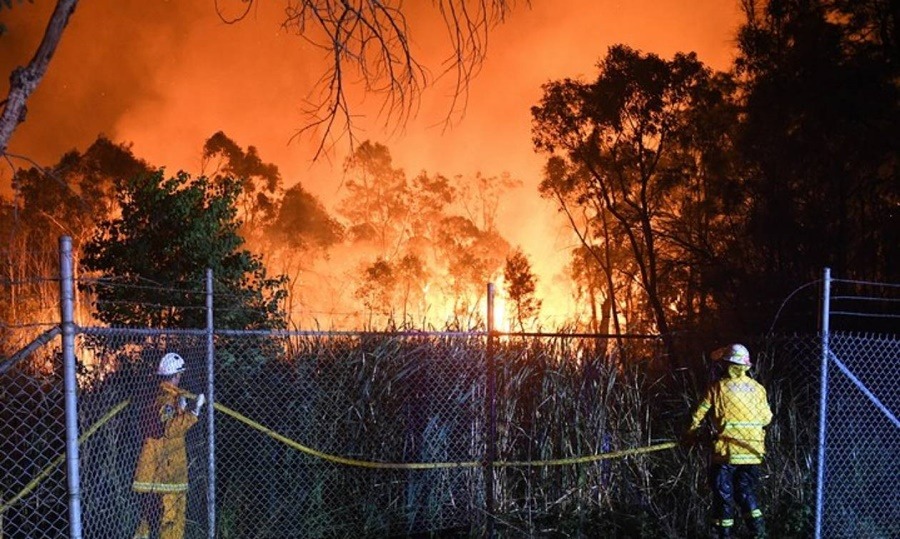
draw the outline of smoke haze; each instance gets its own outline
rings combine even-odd
[[[152,164],[199,174],[203,142],[220,129],[242,146],[256,145],[263,160],[277,164],[287,187],[300,182],[332,211],[341,194],[341,164],[349,147],[340,143],[332,155],[313,164],[311,160],[319,140],[309,137],[290,140],[303,123],[304,101],[326,68],[325,53],[280,26],[284,15],[282,2],[256,2],[245,20],[229,26],[216,16],[214,2],[97,0],[80,2],[46,76],[28,104],[28,116],[11,141],[10,152],[25,155],[44,165],[55,163],[66,150],[86,148],[101,132],[115,141],[133,143],[134,153]],[[358,111],[368,115],[359,119],[357,137],[381,142],[390,148],[395,164],[411,177],[423,169],[430,173],[497,176],[506,171],[523,183],[500,207],[499,230],[513,245],[522,245],[540,279],[537,295],[547,297],[574,241],[560,224],[553,205],[537,194],[544,159],[532,150],[530,107],[539,101],[542,83],[565,77],[595,77],[597,64],[611,44],[621,43],[668,58],[678,51],[694,51],[710,68],[728,69],[734,52],[734,34],[740,21],[739,2],[716,0],[570,0],[563,2],[533,0],[531,10],[520,4],[489,37],[487,60],[469,90],[466,112],[446,129],[442,122],[450,109],[451,80],[439,80],[425,93],[417,116],[393,136],[378,116],[379,97],[354,94]],[[31,59],[54,3],[40,0],[0,11],[7,33],[0,38],[0,66],[4,74]],[[436,75],[449,52],[439,16],[423,9],[411,15],[412,43],[421,60]],[[0,172],[3,194],[10,191],[10,170]],[[244,4],[233,0],[220,3],[228,13],[233,13]]]

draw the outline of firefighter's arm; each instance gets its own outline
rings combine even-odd
[[[761,410],[760,414],[763,425],[769,425],[772,419],[773,415],[771,408],[768,403],[767,393],[763,387],[762,390],[762,399],[760,405]]]
[[[711,407],[708,394],[698,405],[692,414],[691,423],[687,430],[681,435],[680,441],[681,445],[689,448],[695,445],[698,440],[698,428]]]
[[[198,420],[198,416],[188,411],[186,405],[186,400],[184,395],[179,395],[176,401],[175,412],[165,424],[165,437],[170,438],[184,436],[188,429],[194,425]]]
[[[182,436],[198,421],[198,416],[190,412],[182,411],[177,414],[166,426],[166,437],[170,438]]]
[[[696,431],[711,408],[711,392],[708,391],[693,413],[690,428],[689,426],[688,432],[692,432]]]

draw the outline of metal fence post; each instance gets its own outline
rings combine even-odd
[[[822,306],[820,326],[821,350],[820,396],[819,415],[818,452],[816,499],[815,535],[817,539],[822,537],[822,525],[824,498],[824,488],[827,422],[829,341],[830,293],[830,268],[826,267],[823,272],[822,299]]]
[[[493,537],[494,519],[494,462],[496,458],[496,379],[494,349],[494,283],[487,283],[487,316],[486,320],[487,328],[486,357],[486,387],[485,391],[486,405],[487,440],[485,470],[485,506],[487,519],[486,526],[486,537]]]
[[[214,408],[215,396],[214,391],[215,387],[214,380],[214,341],[213,337],[214,331],[213,304],[213,271],[208,268],[206,272],[206,299],[207,321],[207,385],[208,403],[207,414],[208,436],[208,478],[207,493],[208,515],[208,539],[215,539],[216,531],[216,522],[215,505],[216,501],[215,490],[215,419]]]
[[[60,278],[60,306],[64,371],[66,448],[66,459],[70,539],[81,539],[82,535],[81,508],[80,467],[78,439],[77,382],[74,343],[75,330],[74,323],[74,297],[72,251],[72,239],[67,236],[61,236],[59,242]]]

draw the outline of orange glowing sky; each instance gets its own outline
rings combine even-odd
[[[243,146],[255,145],[264,159],[279,166],[287,187],[299,181],[329,206],[339,195],[343,146],[329,161],[311,162],[316,139],[288,140],[302,124],[302,101],[322,73],[320,54],[298,37],[280,29],[285,2],[259,0],[248,18],[237,25],[226,25],[215,15],[214,2],[85,0],[79,4],[46,77],[30,101],[28,116],[11,141],[10,152],[28,155],[42,164],[52,164],[68,149],[84,150],[101,132],[116,141],[132,141],[135,154],[172,172],[182,169],[198,174],[203,141],[219,129]],[[438,124],[448,109],[447,89],[438,85],[424,95],[418,116],[400,133],[388,138],[377,118],[361,119],[359,138],[378,140],[390,148],[396,164],[412,175],[423,169],[448,175],[482,173],[490,177],[507,171],[524,184],[501,210],[500,231],[513,244],[522,244],[546,288],[567,258],[570,237],[557,226],[554,207],[537,194],[544,158],[532,152],[529,108],[541,98],[541,84],[557,78],[596,76],[595,65],[611,44],[621,43],[668,58],[678,51],[695,51],[706,64],[716,69],[728,69],[734,53],[734,36],[741,19],[738,0],[533,0],[530,10],[522,4],[490,36],[487,60],[472,86],[465,117],[446,132]],[[30,60],[53,3],[40,0],[0,11],[9,34],[0,37],[0,67],[3,73]],[[438,19],[432,16],[411,23],[413,40],[422,61],[436,72],[447,53]],[[0,170],[1,192],[9,192],[9,169]],[[378,104],[371,97],[361,111]]]

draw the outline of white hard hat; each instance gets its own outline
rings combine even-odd
[[[157,374],[163,376],[172,376],[182,372],[186,369],[184,367],[185,361],[178,353],[167,353],[161,358],[158,369]]]
[[[750,354],[747,348],[740,344],[734,344],[718,349],[712,352],[711,356],[713,360],[719,360],[749,367],[752,366],[750,359]]]

